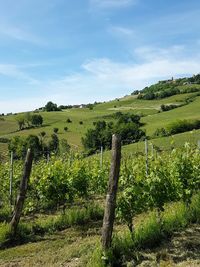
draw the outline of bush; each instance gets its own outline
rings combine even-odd
[[[33,126],[41,126],[43,123],[43,117],[42,116],[38,114],[35,114],[31,116],[31,122]]]
[[[59,130],[58,128],[54,128],[53,130],[55,134],[57,134]]]

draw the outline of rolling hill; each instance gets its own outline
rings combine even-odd
[[[70,145],[75,149],[82,150],[81,138],[89,128],[93,127],[93,122],[100,120],[104,120],[109,121],[113,119],[111,115],[119,111],[121,112],[137,114],[142,116],[141,120],[146,131],[147,135],[151,136],[157,128],[164,127],[168,124],[177,120],[188,119],[200,119],[200,84],[187,84],[183,78],[184,85],[180,85],[180,78],[176,87],[173,80],[173,88],[179,88],[180,92],[174,95],[162,98],[157,98],[149,100],[143,99],[138,99],[138,96],[134,94],[110,101],[94,105],[93,109],[85,108],[73,108],[60,111],[51,112],[39,111],[44,120],[42,127],[26,129],[19,131],[16,119],[16,115],[12,115],[1,116],[0,125],[0,138],[6,138],[10,139],[14,136],[23,136],[25,137],[31,134],[38,135],[40,132],[45,131],[47,140],[51,135],[55,127],[59,129],[58,133],[59,139],[67,139]],[[196,142],[200,137],[200,131],[196,130],[192,134],[187,132],[178,135],[174,137],[178,144],[181,144],[186,141]],[[154,139],[152,142],[159,146],[164,146],[168,147],[170,142],[170,137]],[[154,85],[157,93],[166,90],[166,83],[169,91],[169,84],[164,82],[162,87],[159,82],[157,85],[159,88]],[[161,105],[172,105],[172,104],[177,106],[176,108],[165,112],[161,112]],[[7,144],[4,143],[0,143],[0,154],[7,152]],[[149,89],[145,88],[140,94],[152,92],[152,87],[149,87]],[[129,147],[139,147],[139,144],[134,144]],[[68,131],[64,132],[64,127],[68,127]],[[71,123],[67,123],[67,119],[71,119]]]

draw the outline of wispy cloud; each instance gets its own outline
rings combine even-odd
[[[90,0],[90,2],[91,6],[105,9],[108,8],[121,8],[130,6],[137,3],[139,1],[137,0]]]
[[[112,26],[108,28],[108,31],[113,34],[117,35],[122,36],[130,37],[135,35],[135,31],[132,29],[127,27],[117,26]]]
[[[116,62],[106,58],[95,59],[89,60],[82,65],[82,72],[77,73],[63,77],[57,80],[47,82],[43,89],[48,91],[50,95],[54,96],[54,100],[60,104],[63,103],[77,103],[88,102],[97,100],[101,101],[110,99],[128,94],[135,89],[141,89],[159,80],[171,77],[171,76],[178,77],[198,73],[200,69],[200,54],[190,58],[186,58],[181,56],[171,57],[170,52],[177,49],[170,47],[169,49],[161,52],[159,56],[155,57],[151,53],[145,55],[145,59],[142,58],[143,62],[136,64],[134,62],[130,63],[126,63]],[[179,50],[178,45],[177,50]]]
[[[16,40],[31,43],[38,45],[44,45],[45,43],[45,41],[40,37],[22,28],[22,27],[11,25],[7,23],[1,21],[0,26],[0,37],[5,37]]]
[[[35,92],[35,98],[36,101],[28,100],[28,98],[21,99],[20,101],[28,104],[15,105],[15,111],[19,111],[28,110],[44,105],[49,100],[55,101],[58,104],[78,104],[99,101],[104,101],[129,94],[136,89],[141,89],[153,83],[166,78],[186,76],[199,73],[200,69],[200,54],[196,54],[190,57],[183,56],[186,47],[179,45],[163,49],[154,47],[141,47],[135,50],[135,54],[140,58],[140,63],[136,64],[134,60],[128,63],[124,63],[112,60],[108,58],[96,58],[88,60],[82,64],[81,71],[70,75],[65,75],[57,79],[41,80],[36,84],[27,86],[27,90],[30,89]],[[14,66],[5,66],[0,65],[0,73],[16,77],[20,76],[26,80],[26,76],[21,69]],[[3,112],[8,112],[6,105],[7,102],[1,101],[0,105],[1,107],[0,113]],[[36,95],[40,95],[39,100]],[[10,103],[15,103],[11,99]],[[1,108],[6,107],[6,111]]]
[[[19,66],[12,64],[0,64],[0,75],[6,76],[17,80],[23,80],[29,83],[30,84],[37,84],[38,82],[37,80],[33,78],[19,67]]]

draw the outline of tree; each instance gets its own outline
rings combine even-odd
[[[32,114],[31,121],[31,122],[33,126],[41,126],[43,122],[43,117],[42,116],[38,114],[34,114],[33,116]]]
[[[93,129],[88,129],[88,130],[82,140],[83,145],[88,154],[91,154],[99,150],[101,146],[105,149],[110,149],[111,147],[112,134],[115,133],[119,134],[121,136],[122,142],[127,144],[131,143],[136,142],[142,137],[145,135],[144,131],[143,131],[139,128],[141,124],[140,121],[140,116],[128,114],[123,114],[119,113],[118,116],[119,114],[117,121],[113,122],[106,123],[105,121],[98,121],[92,124],[96,127]]]
[[[68,123],[72,123],[71,119],[69,118],[65,121]]]
[[[26,138],[25,143],[26,141],[26,149],[30,148],[32,152],[33,153],[35,158],[37,158],[41,156],[42,154],[42,146],[38,137],[39,136],[34,135],[30,135]]]
[[[48,147],[49,151],[51,151],[55,153],[57,153],[59,148],[59,140],[57,135],[56,134],[52,134],[51,136],[51,140],[49,142]]]
[[[24,115],[20,115],[16,117],[16,120],[18,124],[19,128],[19,130],[22,130],[24,128],[25,124],[25,122]]]
[[[54,128],[53,130],[55,134],[57,134],[59,130],[59,128]]]
[[[45,105],[44,109],[48,112],[55,111],[61,111],[61,109],[56,106],[58,105],[50,101]]]
[[[30,112],[26,112],[24,115],[24,120],[28,127],[30,127],[31,122],[32,118],[31,113]]]
[[[68,131],[68,127],[64,127],[64,131],[67,132]]]
[[[18,159],[23,158],[25,157],[26,151],[26,143],[24,138],[17,136],[13,136],[15,137],[12,137],[8,146],[8,148],[11,153],[12,150],[14,154],[14,158]]]

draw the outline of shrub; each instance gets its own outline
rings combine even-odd
[[[53,130],[55,134],[57,134],[59,130],[58,128],[54,128]]]

